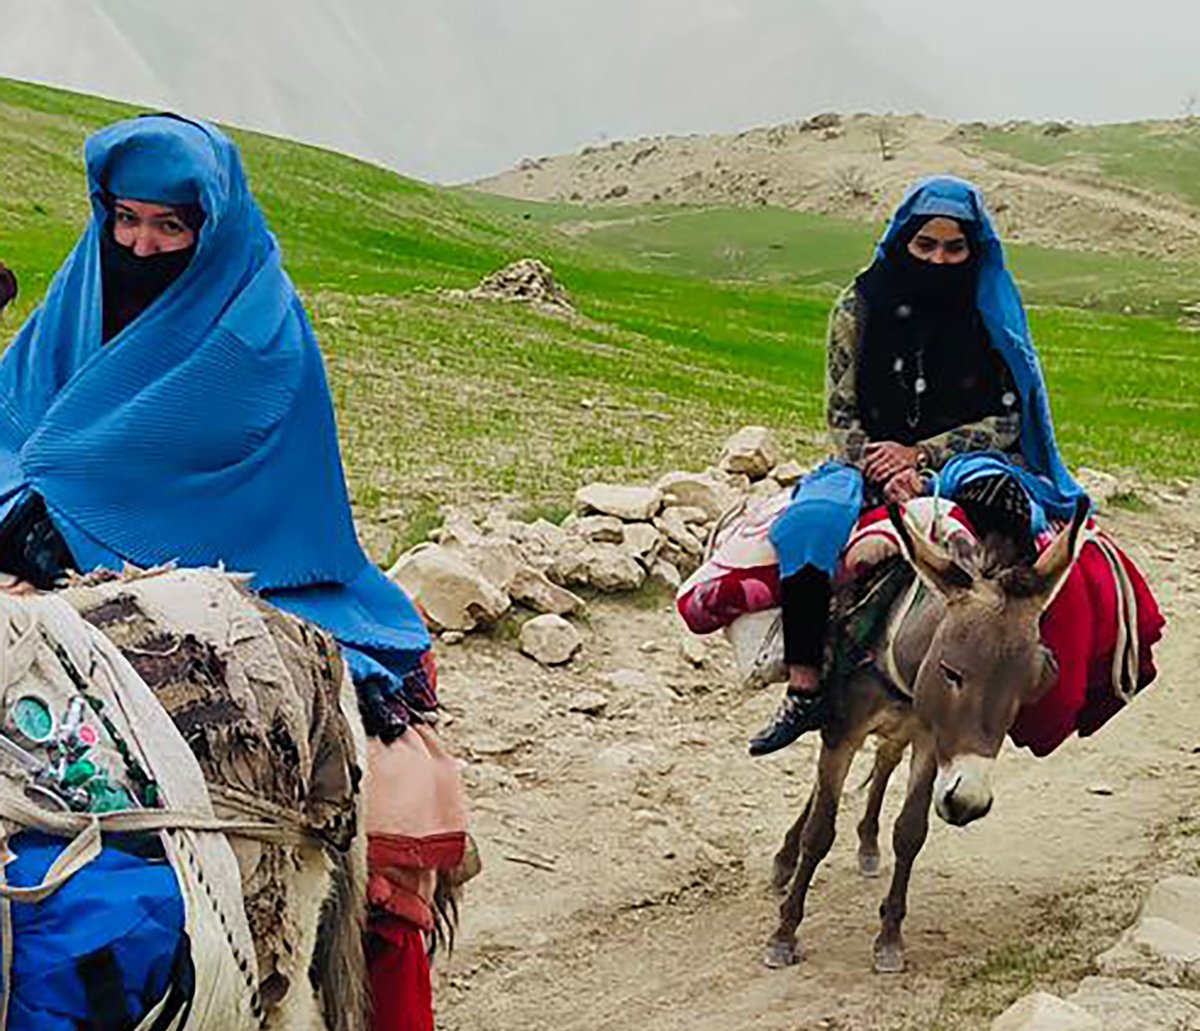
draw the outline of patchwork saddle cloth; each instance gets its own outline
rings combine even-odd
[[[1090,519],[1085,543],[1071,572],[1042,619],[1042,639],[1059,660],[1059,681],[1040,701],[1023,709],[1009,734],[1015,742],[1041,756],[1053,751],[1074,732],[1084,736],[1095,732],[1156,677],[1152,651],[1166,624],[1145,579],[1126,553]],[[717,528],[705,563],[680,587],[676,607],[691,630],[699,635],[724,630],[734,649],[738,670],[746,687],[758,687],[785,680],[777,558],[768,536],[771,524],[787,506],[790,496],[785,492],[730,514]],[[863,513],[844,551],[835,584],[841,588],[867,577],[884,562],[901,554],[899,541],[883,507]],[[906,516],[918,531],[945,544],[957,536],[974,539],[974,532],[963,510],[943,499],[920,498],[906,506]],[[1044,549],[1054,537],[1049,532],[1036,543]]]

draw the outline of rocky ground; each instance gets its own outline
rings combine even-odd
[[[1098,956],[1095,962],[1102,976],[1089,977],[1065,999],[1043,991],[1034,992],[1018,1001],[992,1024],[992,1031],[1102,1031],[1106,1028],[1119,1028],[1123,1031],[1154,1031],[1158,1029],[1195,1029],[1200,1023],[1200,958],[1200,878],[1175,875],[1159,881],[1149,890],[1136,919],[1114,946]]]
[[[723,641],[691,639],[672,611],[669,581],[655,582],[647,566],[685,550],[662,525],[664,508],[606,517],[591,508],[597,494],[581,492],[576,519],[605,542],[567,528],[573,549],[617,548],[615,529],[641,523],[659,532],[660,552],[650,563],[635,559],[642,587],[625,593],[600,594],[584,572],[576,585],[543,561],[546,582],[586,603],[561,610],[577,640],[556,657],[522,655],[522,621],[502,611],[488,629],[447,629],[439,649],[447,738],[463,758],[485,873],[469,887],[458,949],[438,970],[439,1026],[449,1031],[657,1029],[980,1029],[1022,993],[1040,985],[1068,995],[1136,915],[1143,885],[1168,872],[1197,872],[1191,837],[1200,830],[1200,710],[1192,696],[1200,649],[1192,627],[1200,604],[1200,491],[1179,486],[1141,494],[1149,503],[1130,506],[1126,490],[1106,485],[1122,506],[1105,513],[1104,522],[1146,571],[1170,620],[1157,683],[1093,739],[1069,741],[1044,761],[1008,747],[998,763],[995,812],[964,831],[937,823],[919,863],[910,897],[908,974],[889,978],[870,974],[870,947],[884,882],[863,881],[855,871],[851,830],[862,796],[850,793],[842,821],[843,837],[818,877],[802,937],[807,954],[799,967],[770,972],[759,961],[778,904],[766,888],[770,857],[811,784],[814,744],[805,740],[781,756],[751,762],[745,740],[770,715],[775,692],[749,693],[735,686],[730,653]],[[462,523],[441,545],[478,572]],[[754,493],[748,474],[716,469],[706,477]]]

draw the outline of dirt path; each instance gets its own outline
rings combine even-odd
[[[1173,625],[1160,653],[1161,681],[1093,739],[1069,742],[1045,761],[1008,748],[998,765],[995,812],[965,831],[936,822],[914,877],[907,930],[910,973],[885,979],[869,973],[870,946],[885,882],[860,880],[853,868],[853,828],[863,797],[852,794],[843,813],[840,838],[814,889],[803,939],[808,954],[798,968],[769,972],[758,960],[778,904],[765,889],[771,855],[810,784],[813,745],[803,742],[784,756],[754,763],[744,756],[745,737],[767,717],[775,698],[732,691],[724,646],[711,646],[698,669],[679,652],[680,631],[665,610],[609,604],[593,614],[586,661],[566,671],[545,672],[497,640],[443,650],[443,692],[451,714],[448,734],[470,762],[468,777],[487,872],[470,892],[459,951],[440,971],[440,1027],[448,1031],[541,1031],[884,1029],[983,1026],[979,1016],[954,1018],[955,998],[985,957],[1032,955],[1067,936],[1102,935],[1137,903],[1129,883],[1158,851],[1157,832],[1187,808],[1200,785],[1200,709],[1193,696],[1200,646],[1195,629],[1200,601],[1200,524],[1192,501],[1106,521],[1150,576]]]

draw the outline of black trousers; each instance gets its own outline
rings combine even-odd
[[[829,622],[832,591],[830,575],[809,564],[792,575],[782,579],[781,584],[785,663],[789,665],[799,665],[822,668],[825,640]]]

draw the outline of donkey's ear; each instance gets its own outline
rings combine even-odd
[[[1078,501],[1070,524],[1061,531],[1055,539],[1039,557],[1034,566],[1034,572],[1041,585],[1039,596],[1044,608],[1052,602],[1074,564],[1084,542],[1084,531],[1090,512],[1090,501],[1082,496]]]
[[[972,589],[974,582],[973,575],[942,548],[926,540],[922,534],[914,531],[907,521],[899,505],[893,504],[888,506],[888,514],[899,538],[903,554],[919,575],[946,597]]]

